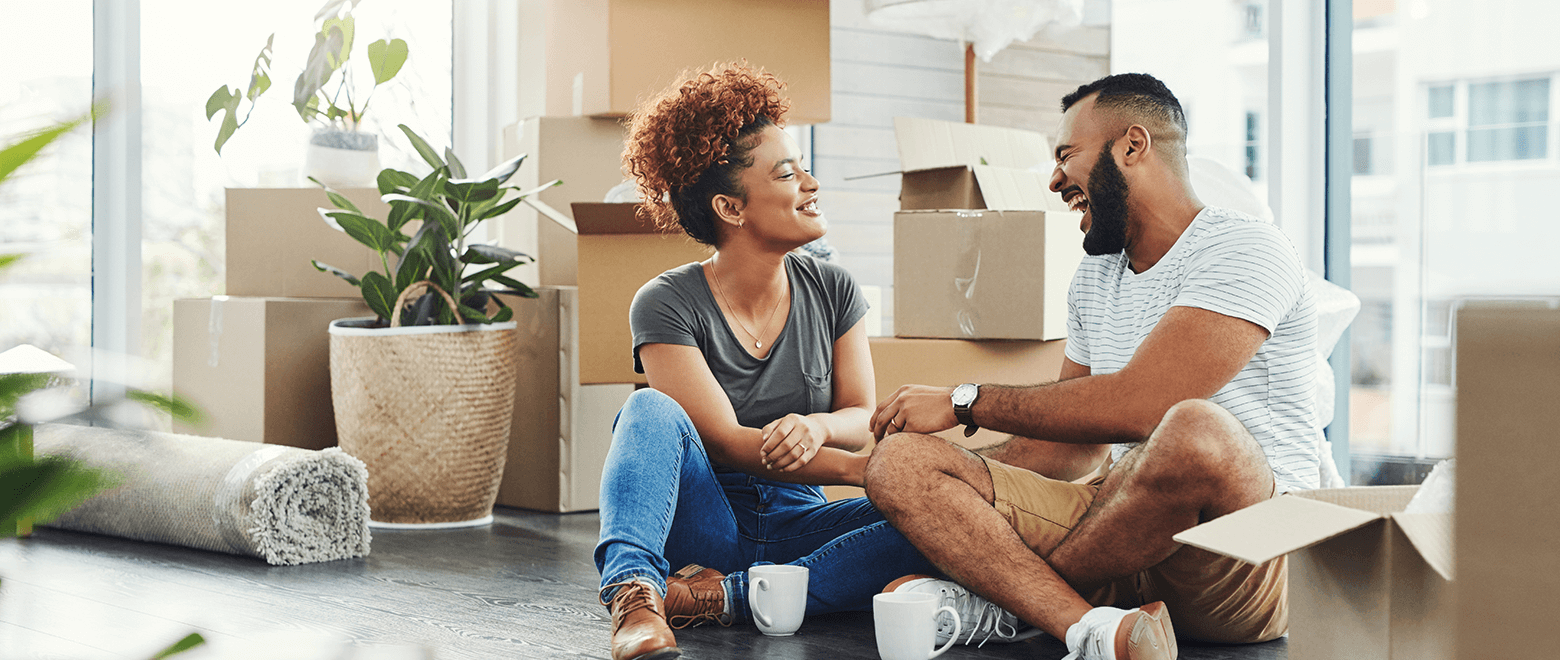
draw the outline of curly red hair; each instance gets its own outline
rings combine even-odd
[[[740,62],[717,65],[641,103],[629,116],[627,141],[624,156],[625,170],[635,178],[649,219],[664,230],[673,231],[680,227],[700,243],[715,244],[715,221],[708,203],[715,194],[743,195],[737,176],[753,162],[747,154],[757,143],[751,138],[768,125],[781,126],[791,103],[782,94],[785,84],[773,75]]]

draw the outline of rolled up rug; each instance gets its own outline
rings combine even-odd
[[[274,565],[293,565],[365,556],[370,548],[367,470],[361,461],[334,448],[318,451],[205,437],[55,424],[35,428],[35,451],[39,454],[66,455],[115,475],[119,483],[47,525],[51,527],[258,557]]]

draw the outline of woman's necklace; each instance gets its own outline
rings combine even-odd
[[[718,292],[740,327],[755,340],[754,349],[761,349],[763,345],[760,336],[752,332],[743,322],[729,298],[724,292],[716,268],[716,264],[712,261],[710,270],[712,277],[715,281]],[[784,296],[783,292],[778,298],[762,330],[766,333],[772,322],[775,314]]]

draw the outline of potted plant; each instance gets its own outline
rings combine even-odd
[[[468,178],[461,163],[448,148],[443,159],[406,125],[399,126],[434,171],[422,178],[387,167],[378,176],[379,191],[391,207],[385,220],[368,218],[348,199],[326,186],[326,193],[337,209],[319,209],[325,220],[379,254],[384,270],[355,275],[317,261],[311,263],[357,287],[376,317],[333,321],[330,327],[331,390],[340,446],[367,464],[372,526],[464,526],[490,523],[507,449],[517,370],[513,312],[499,295],[535,297],[533,290],[504,273],[533,260],[526,255],[493,245],[468,243],[467,237],[482,221],[502,215],[544,187],[526,192],[504,184],[518,171],[523,154],[478,177]]]
[[[294,86],[293,105],[304,121],[316,127],[306,150],[304,176],[337,186],[372,185],[378,170],[378,135],[359,130],[375,89],[396,77],[408,58],[408,44],[402,39],[377,40],[367,46],[366,53],[374,82],[367,95],[357,96],[352,69],[348,67],[354,43],[356,23],[351,13],[360,0],[329,0],[313,19],[320,25],[308,59]],[[220,111],[224,114],[214,146],[218,154],[237,129],[249,120],[257,100],[271,87],[270,70],[274,40],[274,32],[255,60],[247,88],[220,86],[205,102],[208,121]],[[248,107],[241,122],[238,118],[239,106],[247,99]]]

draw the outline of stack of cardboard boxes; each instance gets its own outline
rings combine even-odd
[[[1083,256],[1078,213],[1068,211],[1058,195],[1047,190],[1052,158],[1045,136],[1031,131],[900,117],[894,121],[902,169],[901,209],[894,217],[894,336],[871,339],[878,397],[885,398],[903,384],[950,386],[965,382],[1023,384],[1055,380],[1060,373],[1066,334],[1066,289]],[[969,447],[991,444],[1003,436],[985,429],[967,439],[959,428],[939,435]],[[833,498],[858,495],[861,489],[834,487],[827,490]]]

